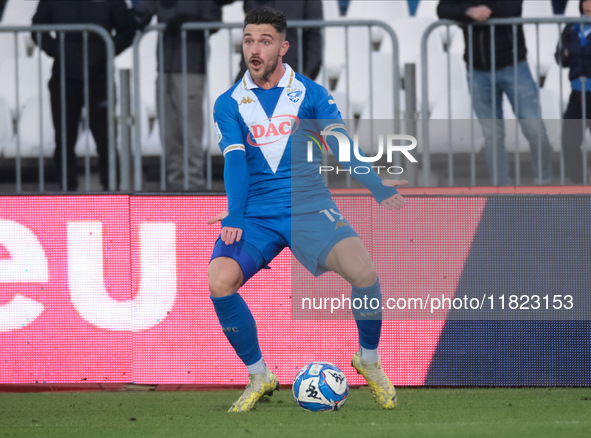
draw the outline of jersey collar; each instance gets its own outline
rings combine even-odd
[[[284,74],[278,83],[277,87],[283,88],[290,87],[295,77],[295,73],[293,69],[287,64],[283,63],[285,70]],[[242,82],[244,89],[248,90],[260,87],[254,83],[249,71],[247,70],[244,75]]]

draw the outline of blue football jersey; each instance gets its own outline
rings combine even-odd
[[[277,86],[268,90],[257,87],[247,71],[242,79],[217,99],[214,109],[214,119],[220,148],[224,156],[230,153],[245,153],[248,167],[248,201],[246,215],[262,208],[290,207],[297,203],[313,209],[314,199],[326,199],[330,194],[319,172],[322,154],[316,150],[314,154],[309,153],[308,137],[325,130],[345,127],[336,104],[326,89],[304,76],[294,72],[289,65],[285,64],[285,73]]]

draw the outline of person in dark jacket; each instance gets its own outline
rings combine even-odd
[[[520,17],[522,9],[522,1],[488,0],[440,0],[437,10],[439,18],[455,20],[462,23],[466,49],[464,56],[469,71],[473,65],[473,85],[472,94],[473,108],[479,120],[485,140],[485,154],[490,175],[494,185],[513,185],[512,179],[509,175],[508,155],[504,143],[504,130],[502,105],[504,93],[508,98],[518,118],[523,133],[530,145],[534,180],[536,184],[549,184],[552,179],[552,153],[545,127],[542,121],[538,90],[526,61],[527,53],[522,26],[517,26],[516,45],[514,52],[513,41],[514,41],[513,29],[511,25],[495,26],[494,77],[492,63],[490,26],[484,25],[472,25],[472,54],[470,48],[468,25],[472,24],[483,23],[490,19]],[[494,80],[496,106],[493,109],[493,76]],[[514,80],[515,68],[517,69],[517,88]],[[514,53],[517,58],[517,66],[513,65]],[[494,145],[495,131],[497,141]]]
[[[63,190],[75,191],[78,186],[75,149],[82,109],[84,105],[84,66],[83,62],[84,42],[82,32],[64,32],[64,52],[60,51],[59,35],[53,37],[49,32],[41,33],[40,47],[48,55],[54,58],[52,73],[49,83],[52,116],[55,132],[55,149],[54,158]],[[87,0],[65,1],[40,0],[32,21],[32,25],[51,24],[96,24],[115,34],[113,38],[116,55],[131,45],[135,33],[129,25],[127,5],[124,0],[97,1]],[[96,34],[88,32],[88,69],[87,73],[89,98],[88,119],[90,129],[96,144],[99,161],[100,181],[105,191],[108,187],[109,172],[107,84],[106,59],[106,50],[104,41]],[[63,56],[65,65],[65,108],[63,108],[61,96],[60,65]],[[65,139],[62,135],[62,108],[65,115]],[[65,170],[63,166],[62,141],[66,145]],[[63,172],[66,172],[66,186],[63,185]],[[37,34],[33,33],[33,40],[37,43]]]
[[[167,191],[203,190],[205,184],[204,153],[202,141],[204,118],[203,106],[207,59],[205,55],[207,42],[203,31],[188,31],[186,40],[187,56],[187,89],[183,89],[181,25],[185,22],[220,22],[222,18],[221,5],[228,2],[223,0],[138,0],[133,10],[132,17],[138,29],[143,29],[150,21],[153,15],[157,16],[158,22],[166,24],[162,41],[163,65],[163,77],[157,78],[157,107],[166,164]],[[187,141],[188,149],[185,156],[184,143],[184,128],[183,95],[187,93],[188,136]],[[161,84],[164,88],[164,104],[162,110],[159,99]],[[185,175],[185,158],[188,158],[188,175]]]
[[[564,120],[562,132],[562,144],[566,174],[576,183],[583,183],[583,158],[581,148],[583,137],[582,119],[586,119],[586,126],[591,130],[591,80],[582,81],[582,77],[591,78],[591,24],[568,24],[563,31],[560,44],[557,49],[556,58],[561,65],[569,68],[569,78],[572,88],[567,108],[563,116]],[[579,7],[582,16],[591,17],[591,0],[580,0]],[[583,95],[586,103],[585,114],[583,114]]]
[[[298,31],[297,27],[288,27],[286,39],[290,44],[290,49],[283,58],[283,62],[288,64],[298,71],[302,73],[307,77],[313,80],[318,76],[322,63],[322,58],[323,46],[321,28],[312,28],[302,29],[302,64],[300,67]],[[288,20],[323,20],[323,12],[321,0],[300,0],[296,1],[278,0],[244,0],[243,7],[245,14],[259,7],[272,7],[279,10],[285,14]],[[237,80],[241,79],[246,71],[246,64],[242,58],[240,71],[237,76]]]

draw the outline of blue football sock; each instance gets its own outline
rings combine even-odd
[[[353,286],[351,296],[351,304],[358,329],[360,346],[365,349],[372,350],[377,349],[380,338],[382,322],[382,309],[380,284],[378,279],[374,285],[364,288]]]
[[[256,323],[248,306],[241,296],[237,292],[224,297],[211,297],[214,307],[224,333],[237,354],[246,366],[254,364],[262,358],[257,336]]]

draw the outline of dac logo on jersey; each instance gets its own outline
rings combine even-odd
[[[300,121],[297,116],[287,114],[285,115],[279,115],[250,126],[250,131],[247,137],[247,142],[252,146],[261,146],[271,144],[286,138],[292,134],[298,129]]]
[[[297,103],[301,98],[303,94],[303,91],[299,89],[294,89],[292,90],[287,90],[287,93],[286,93],[288,97],[293,103]]]

